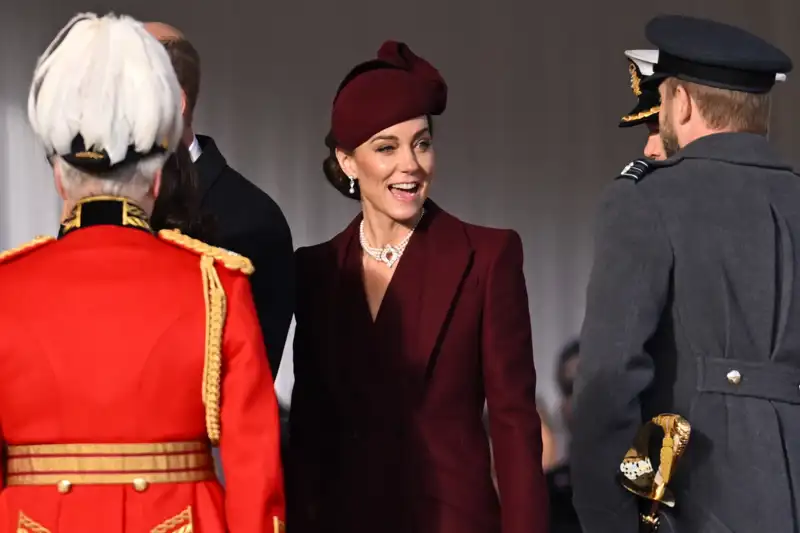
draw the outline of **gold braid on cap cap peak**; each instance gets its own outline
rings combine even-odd
[[[255,271],[250,259],[181,234],[178,230],[161,230],[158,234],[160,238],[201,255],[200,265],[206,313],[206,324],[202,397],[205,408],[207,433],[210,441],[214,446],[219,444],[221,430],[220,419],[222,359],[222,339],[227,310],[227,298],[214,263],[218,261],[226,268],[249,275]]]
[[[649,117],[656,114],[660,112],[660,105],[659,105],[632,115],[626,115],[620,119],[625,122],[630,122],[638,120]]]

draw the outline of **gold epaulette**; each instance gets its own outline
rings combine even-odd
[[[200,266],[206,314],[206,326],[204,356],[204,365],[202,389],[202,400],[205,407],[207,435],[213,445],[219,445],[221,428],[220,419],[222,364],[222,348],[223,332],[227,310],[227,297],[215,266],[217,261],[230,270],[239,271],[249,276],[255,270],[249,259],[184,235],[176,230],[161,230],[158,235],[161,239],[196,253],[200,256]]]
[[[38,236],[30,241],[17,247],[1,252],[0,253],[0,263],[8,262],[13,259],[20,257],[24,254],[39,248],[46,244],[57,240],[53,237],[49,236]]]
[[[246,257],[224,249],[212,246],[206,243],[183,234],[178,230],[167,229],[159,231],[158,235],[162,239],[203,256],[209,256],[230,270],[239,271],[247,275],[251,275],[255,270],[251,261]]]

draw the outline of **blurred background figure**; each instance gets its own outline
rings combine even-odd
[[[556,464],[550,465],[546,471],[551,513],[551,533],[580,533],[581,529],[578,518],[572,503],[572,488],[570,464],[570,459],[568,454]],[[579,340],[575,339],[566,344],[561,350],[557,358],[556,381],[561,397],[559,409],[564,430],[562,434],[566,442],[560,447],[568,450],[568,442],[570,438],[573,419],[573,394],[574,382],[577,372],[580,355],[580,345]]]

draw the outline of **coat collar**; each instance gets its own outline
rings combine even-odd
[[[404,314],[414,313],[418,318],[401,326],[406,339],[416,339],[404,355],[420,379],[420,386],[426,382],[435,363],[431,357],[435,352],[436,346],[459,291],[472,263],[474,251],[469,241],[462,222],[441,209],[432,201],[428,200],[425,205],[426,213],[415,231],[397,268],[387,293],[402,298],[403,305],[414,306],[413,310],[404,309]],[[350,272],[355,268],[360,268],[360,262],[348,261],[348,251],[358,245],[359,227],[362,217],[360,213],[344,230],[331,241],[336,254],[337,272],[334,278],[334,286],[339,290],[354,286],[348,282],[354,279],[362,279],[360,273]],[[342,304],[352,300],[353,294],[339,294],[334,300]],[[357,306],[349,305],[349,309],[354,310]],[[407,331],[407,325],[416,331]],[[380,319],[388,318],[379,314]]]
[[[676,162],[687,159],[708,159],[728,162],[736,164],[791,171],[792,167],[781,158],[769,143],[766,137],[757,134],[733,132],[731,133],[718,133],[702,137],[685,146],[680,152],[665,162]]]
[[[199,193],[201,200],[217,179],[219,179],[228,166],[226,159],[219,150],[215,142],[211,137],[203,135],[195,135],[202,152],[194,164],[197,170],[199,185]]]

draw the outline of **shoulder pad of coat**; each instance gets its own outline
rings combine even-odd
[[[32,240],[19,246],[0,253],[0,264],[9,262],[15,259],[23,256],[32,251],[40,248],[45,245],[55,241],[56,239],[50,236],[38,236]]]
[[[227,269],[241,272],[247,275],[252,274],[255,270],[253,264],[248,258],[230,251],[218,247],[212,246],[206,243],[183,234],[177,230],[168,229],[159,231],[158,235],[160,239],[188,250],[202,256],[207,256],[213,258],[215,262],[222,264]]]

